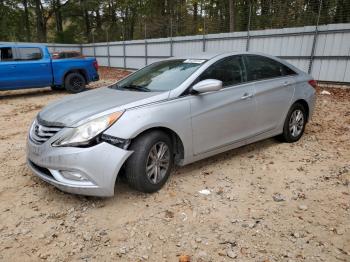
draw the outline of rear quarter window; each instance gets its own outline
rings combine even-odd
[[[245,57],[247,73],[247,77],[248,81],[253,81],[274,78],[283,76],[297,74],[293,70],[279,62],[269,58],[261,56],[255,55],[247,55]]]
[[[19,47],[18,50],[19,60],[23,61],[32,60],[40,60],[42,57],[42,53],[40,48],[30,47]]]

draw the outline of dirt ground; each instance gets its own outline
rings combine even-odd
[[[33,118],[46,104],[69,94],[65,92],[53,92],[48,88],[44,89],[0,92],[0,261],[179,261],[180,255],[189,255],[193,261],[350,261],[350,90],[323,87],[319,89],[316,110],[303,138],[295,144],[280,143],[275,139],[270,139],[221,154],[176,170],[162,190],[154,194],[144,194],[133,191],[125,183],[117,182],[115,197],[103,199],[66,194],[35,177],[26,165],[25,148],[27,130]],[[103,80],[91,85],[97,88],[111,82],[127,73],[101,68]],[[198,192],[204,189],[209,189],[209,196]],[[319,93],[323,90],[329,91],[330,95]]]

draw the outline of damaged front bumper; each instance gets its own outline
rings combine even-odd
[[[94,146],[85,148],[71,147],[52,147],[48,141],[40,145],[34,143],[28,137],[27,146],[27,161],[30,168],[38,177],[51,184],[63,191],[76,194],[88,195],[105,197],[114,195],[115,182],[120,169],[129,156],[132,154],[132,151],[125,150],[107,143],[103,142]]]

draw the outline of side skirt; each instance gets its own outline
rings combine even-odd
[[[183,166],[203,159],[219,154],[224,152],[244,146],[258,141],[273,137],[278,135],[281,134],[281,130],[277,129],[274,129],[264,133],[260,134],[257,135],[245,140],[239,141],[223,147],[221,147],[217,149],[197,155],[193,156],[193,158],[188,160],[189,161],[184,161],[179,163],[179,166]]]

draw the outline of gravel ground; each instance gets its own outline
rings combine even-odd
[[[117,182],[115,197],[104,199],[66,194],[34,177],[26,165],[25,150],[26,134],[31,121],[43,106],[68,94],[64,92],[54,92],[48,89],[13,91],[0,92],[0,261],[178,261],[187,255],[194,261],[350,261],[350,90],[324,87],[331,95],[319,93],[315,113],[302,139],[294,144],[280,143],[273,138],[221,154],[176,170],[162,190],[154,194],[144,194],[133,191],[125,183]],[[126,74],[120,71],[101,68],[102,81],[92,84],[91,88],[102,86]],[[206,188],[211,194],[205,195],[198,192]]]

